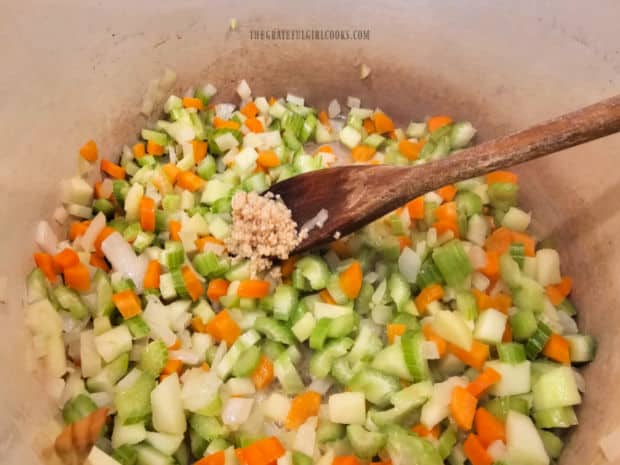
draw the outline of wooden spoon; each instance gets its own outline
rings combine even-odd
[[[334,235],[344,236],[403,205],[411,199],[449,184],[515,165],[620,131],[620,94],[611,98],[507,136],[497,138],[463,150],[440,160],[416,166],[391,166],[355,165],[330,168],[311,172],[287,179],[272,186],[270,192],[280,196],[292,213],[293,218],[300,226],[316,216],[321,209],[327,209],[328,218],[322,228],[314,228],[293,252],[299,253],[334,240]]]

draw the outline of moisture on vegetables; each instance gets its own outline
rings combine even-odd
[[[37,353],[54,379],[65,428],[55,445],[61,455],[86,447],[92,465],[353,465],[375,463],[399,465],[492,465],[546,465],[561,455],[563,431],[577,424],[575,408],[582,400],[583,380],[574,367],[594,359],[595,339],[579,332],[570,299],[572,280],[562,272],[559,253],[528,232],[531,215],[518,207],[518,176],[503,171],[445,187],[415,199],[350,236],[339,238],[323,249],[277,262],[272,270],[257,262],[252,247],[273,251],[283,237],[295,242],[295,227],[284,210],[266,212],[276,219],[267,232],[255,224],[262,193],[277,181],[334,164],[337,143],[350,152],[354,163],[420,164],[444,157],[470,143],[476,131],[470,123],[436,115],[400,128],[383,111],[361,107],[359,99],[349,97],[345,116],[338,102],[330,102],[329,113],[307,106],[303,98],[290,94],[285,98],[253,97],[245,80],[237,88],[242,103],[211,103],[216,91],[212,84],[166,100],[165,118],[141,131],[138,141],[123,149],[119,161],[99,160],[97,145],[91,141],[80,149],[81,174],[63,182],[63,206],[53,214],[57,223],[68,223],[60,240],[45,221],[37,228],[36,266],[28,277],[26,318]],[[235,229],[235,210],[242,210],[253,226],[242,236]]]

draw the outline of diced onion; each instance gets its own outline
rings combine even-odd
[[[193,352],[189,350],[178,350],[174,351],[169,351],[169,358],[178,360],[182,361],[185,365],[197,365],[200,361],[198,356]]]
[[[251,90],[246,80],[241,80],[241,81],[238,85],[236,91],[242,100],[248,100],[251,96]]]
[[[317,392],[323,396],[331,387],[334,383],[328,378],[322,378],[318,379],[313,379],[311,383],[306,390],[313,391]]]
[[[64,224],[68,217],[68,214],[64,207],[60,206],[55,209],[55,210],[53,214],[53,218],[57,223],[61,225]]]
[[[304,106],[305,101],[303,97],[300,97],[290,93],[287,93],[286,100],[287,102],[302,106]]]
[[[115,270],[122,273],[133,281],[138,291],[142,290],[144,276],[148,265],[148,261],[144,255],[137,257],[132,247],[118,232],[114,232],[104,240],[101,247],[105,256],[110,262]]]
[[[347,99],[347,106],[350,108],[359,108],[361,104],[361,100],[359,98],[351,96],[348,96]]]
[[[439,352],[436,344],[432,341],[423,341],[421,349],[423,357],[428,360],[436,360],[440,358]]]
[[[81,238],[79,244],[82,249],[87,252],[91,252],[93,249],[94,243],[97,237],[106,225],[106,218],[103,212],[99,212],[92,221]]]
[[[304,230],[309,232],[316,227],[320,229],[323,227],[328,218],[328,212],[326,209],[322,208],[315,216],[302,225],[300,231]]]
[[[481,291],[485,291],[488,287],[490,283],[490,280],[483,274],[479,272],[474,272],[472,276],[472,286],[477,289]]]
[[[334,118],[339,115],[341,111],[341,107],[339,103],[336,99],[334,99],[329,103],[328,108],[328,114],[329,118]]]
[[[370,272],[365,274],[363,277],[364,282],[366,282],[370,284],[373,284],[379,277],[379,276],[376,272],[372,271]]]
[[[440,195],[433,191],[424,194],[424,201],[426,202],[430,202],[440,204],[443,202],[443,198]]]
[[[572,368],[576,384],[578,389],[581,393],[585,393],[586,389],[586,383],[585,379],[581,373],[576,369]]]
[[[578,329],[576,321],[572,317],[566,313],[562,311],[557,311],[557,318],[559,323],[562,328],[562,334],[578,334]]]
[[[203,93],[207,96],[210,97],[214,96],[217,92],[217,89],[213,84],[209,83],[202,88]]]
[[[35,237],[35,241],[38,246],[45,252],[51,254],[55,254],[58,241],[57,236],[51,228],[47,221],[41,221],[36,225]]]
[[[403,276],[407,279],[408,282],[413,283],[416,281],[419,270],[420,270],[421,262],[419,255],[410,248],[408,247],[404,247],[398,260],[398,264],[399,270]]]
[[[489,445],[487,449],[487,452],[495,462],[502,460],[505,456],[507,452],[507,448],[504,442],[500,440],[496,440]]]
[[[487,260],[485,251],[480,247],[476,245],[472,245],[469,249],[468,254],[471,264],[474,269],[480,269],[485,267]]]
[[[246,422],[251,412],[254,403],[254,399],[234,397],[228,399],[223,406],[221,416],[224,424],[230,426],[239,426]]]
[[[314,416],[309,418],[298,428],[293,445],[293,449],[306,455],[312,457],[314,453],[316,438],[316,430],[318,422],[318,418]]]
[[[215,105],[215,112],[217,117],[227,120],[232,116],[232,114],[235,110],[235,105],[231,104],[224,103]]]

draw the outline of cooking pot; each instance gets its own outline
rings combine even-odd
[[[104,157],[117,158],[123,143],[132,141],[146,120],[138,112],[147,84],[167,67],[178,72],[177,93],[193,84],[211,82],[219,89],[219,101],[237,100],[234,90],[239,79],[247,79],[256,95],[283,95],[289,90],[322,109],[333,98],[360,97],[364,106],[381,108],[401,123],[438,113],[471,120],[478,129],[480,141],[616,94],[620,88],[620,59],[617,24],[620,8],[618,0],[600,0],[594,3],[577,0],[520,1],[457,1],[395,0],[376,2],[314,0],[310,2],[265,0],[255,4],[233,0],[122,1],[60,0],[53,2],[26,0],[4,3],[0,29],[4,47],[0,83],[0,125],[3,135],[0,176],[0,274],[9,279],[8,303],[0,305],[3,334],[0,338],[0,455],[4,464],[36,463],[51,440],[54,407],[46,392],[47,382],[30,355],[29,342],[22,320],[23,277],[32,266],[34,227],[38,219],[49,219],[59,200],[59,180],[74,173],[78,147],[88,139],[96,140]],[[620,357],[618,294],[620,287],[620,175],[617,167],[620,139],[618,135],[519,167],[522,203],[535,214],[537,236],[552,238],[561,254],[563,270],[574,278],[574,300],[580,311],[578,325],[600,341],[597,359],[584,370],[588,388],[578,412],[581,424],[571,435],[561,460],[562,465],[603,463],[597,440],[617,427],[620,416]],[[267,40],[265,31],[285,28],[361,32],[362,40],[293,40]],[[368,78],[360,80],[361,63],[372,69]],[[237,28],[231,31],[230,18],[236,18]]]

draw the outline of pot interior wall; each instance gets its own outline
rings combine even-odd
[[[315,106],[323,107],[334,97],[343,102],[347,95],[360,96],[365,106],[379,106],[402,123],[438,112],[469,119],[479,128],[480,141],[614,94],[620,85],[620,56],[617,49],[617,23],[620,6],[615,0],[601,0],[595,9],[579,0],[523,3],[518,10],[511,1],[433,1],[341,2],[315,1],[296,5],[272,0],[250,7],[239,1],[166,1],[106,2],[63,0],[52,3],[28,1],[6,5],[1,27],[5,41],[5,66],[0,81],[0,122],[4,135],[0,184],[0,214],[2,230],[0,273],[10,278],[9,302],[1,309],[5,334],[0,340],[0,356],[7,381],[0,384],[0,449],[8,464],[33,463],[34,450],[40,450],[49,419],[44,380],[31,374],[21,308],[22,277],[31,266],[33,227],[38,219],[50,218],[58,199],[58,181],[74,172],[77,149],[86,139],[95,138],[105,157],[116,158],[123,143],[132,141],[145,120],[137,113],[147,82],[169,67],[179,72],[178,91],[197,83],[213,82],[220,90],[219,100],[233,99],[236,82],[245,77],[256,95],[280,95],[289,91],[302,95]],[[580,413],[581,426],[573,435],[562,459],[563,465],[600,462],[596,440],[613,429],[620,412],[620,391],[614,388],[620,369],[616,354],[620,348],[614,329],[620,326],[620,313],[614,311],[620,286],[620,240],[619,177],[615,158],[620,146],[619,135],[521,167],[523,201],[534,213],[540,235],[553,237],[561,253],[564,271],[575,278],[575,301],[581,309],[580,325],[600,340],[598,359],[585,370],[588,387]],[[370,29],[370,41],[254,41],[249,38],[250,29],[287,28]],[[359,63],[371,66],[370,78],[359,80]],[[238,18],[238,31],[227,29],[231,17]]]

